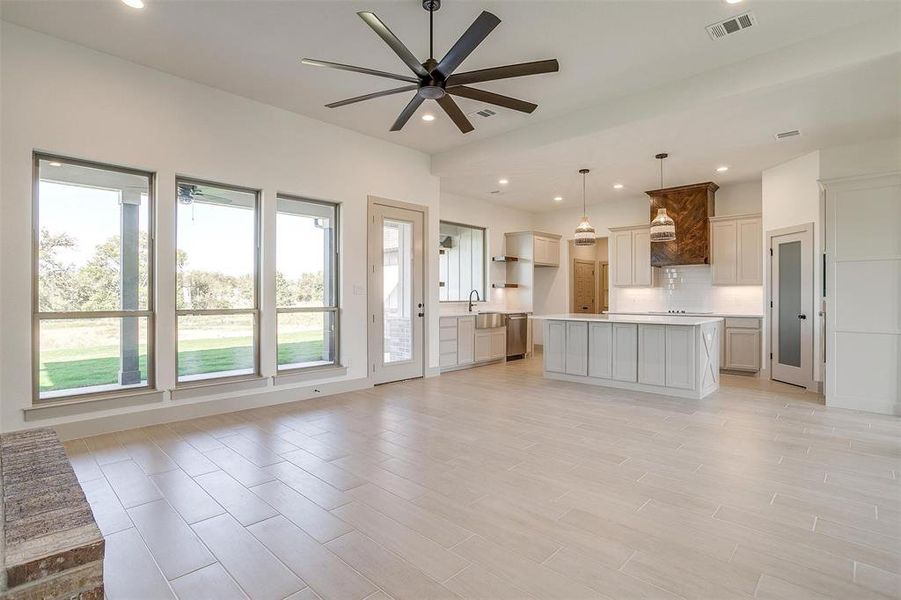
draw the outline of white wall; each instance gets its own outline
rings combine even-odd
[[[32,153],[35,149],[96,161],[135,167],[157,172],[157,277],[156,370],[159,389],[174,387],[174,226],[176,173],[263,190],[263,276],[261,333],[262,373],[269,376],[275,372],[274,267],[274,234],[275,195],[281,192],[342,202],[342,358],[349,371],[343,380],[366,385],[366,339],[366,295],[362,294],[367,282],[365,261],[367,194],[429,207],[428,238],[430,281],[437,281],[437,231],[439,215],[439,180],[430,174],[430,160],[427,155],[149,69],[86,48],[6,23],[2,24],[2,151],[0,297],[2,303],[0,353],[0,430],[13,430],[23,426],[23,409],[31,403],[31,217]],[[429,365],[438,367],[437,310],[429,310]],[[148,406],[89,414],[87,418],[148,410]],[[429,303],[437,308],[437,286],[429,285]],[[35,424],[53,424],[82,417],[71,417]],[[193,402],[181,399],[179,407]]]
[[[488,246],[488,290],[490,295],[487,305],[501,309],[515,309],[518,305],[516,289],[492,289],[490,284],[506,281],[506,267],[504,263],[489,262],[491,257],[505,254],[505,232],[524,231],[531,229],[533,217],[532,213],[489,203],[484,201],[442,192],[440,196],[440,219],[457,223],[487,228]],[[443,313],[458,312],[466,303],[444,302],[440,304]]]
[[[722,186],[715,194],[715,216],[721,216],[760,213],[762,204],[762,183],[760,178],[752,181],[736,183]]]
[[[813,346],[814,381],[822,381],[821,365],[818,350],[821,346],[821,321],[816,306],[822,279],[820,266],[822,225],[820,193],[818,182],[820,175],[820,151],[815,151],[778,166],[765,170],[762,175],[762,215],[765,260],[769,260],[769,231],[814,222],[814,294],[814,306],[808,311],[812,314],[814,335]],[[771,323],[766,319],[762,344],[764,355],[768,355],[770,343],[769,327]],[[764,280],[764,298],[769,299],[769,282]],[[767,359],[765,367],[770,366]]]
[[[901,138],[897,134],[901,133],[901,123],[896,128],[895,136],[856,144],[829,147],[820,150],[820,179],[831,179],[854,176],[889,173],[901,170]]]

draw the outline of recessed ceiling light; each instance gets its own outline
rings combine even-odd
[[[499,179],[498,182],[501,185],[506,185],[510,182],[506,179]]]
[[[552,199],[556,202],[561,202],[563,199],[563,197],[561,196],[557,196]]]
[[[62,163],[54,161],[50,162],[49,161],[48,165],[54,167],[58,167],[62,166]]]
[[[614,190],[615,189],[621,189],[625,186],[624,185],[620,183],[617,183],[613,185]]]
[[[122,2],[128,6],[136,9],[140,9],[144,8],[145,4],[144,4],[143,0],[122,0]]]
[[[716,169],[717,172],[725,172],[729,170],[729,167],[727,166],[721,166]]]
[[[421,117],[423,121],[430,122],[435,120],[435,116],[431,114],[425,114]]]
[[[741,2],[743,0],[726,0],[724,1],[728,4],[737,4]]]

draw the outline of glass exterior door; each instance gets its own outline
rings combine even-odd
[[[771,278],[772,310],[771,314],[772,350],[772,378],[787,383],[807,387],[812,377],[812,274],[812,261],[810,231],[772,237],[772,261]]]
[[[369,246],[370,266],[370,373],[377,384],[423,376],[424,337],[423,252],[423,213],[374,203],[371,207]]]
[[[414,307],[412,301],[413,257],[413,223],[385,218],[382,224],[382,260],[383,338],[382,351],[384,364],[407,362],[412,360]]]

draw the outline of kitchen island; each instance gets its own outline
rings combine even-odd
[[[544,374],[547,378],[696,399],[702,398],[719,389],[719,368],[720,346],[718,327],[723,319],[718,317],[689,317],[683,316],[582,314],[575,313],[538,316],[531,317],[544,323]]]

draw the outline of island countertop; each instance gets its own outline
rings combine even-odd
[[[598,322],[621,323],[696,326],[723,321],[722,317],[705,316],[649,315],[598,314],[584,313],[563,313],[565,314],[533,315],[529,318],[540,320]]]

